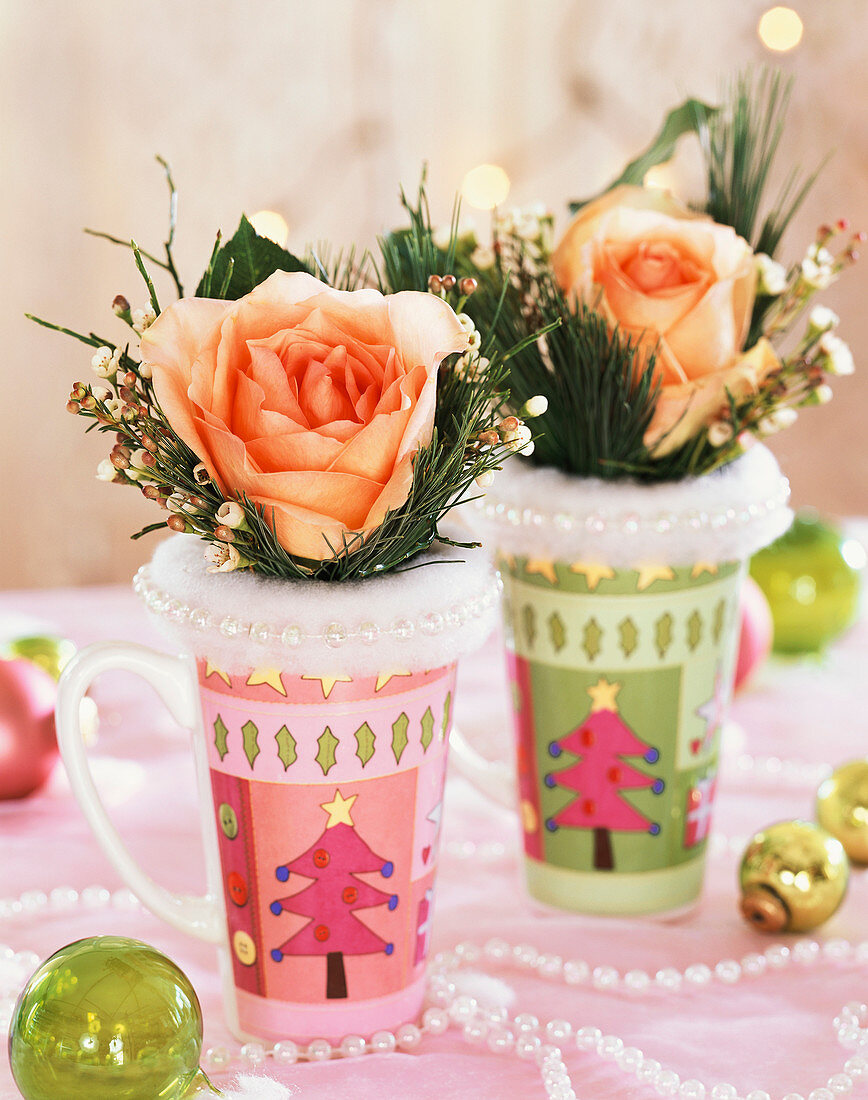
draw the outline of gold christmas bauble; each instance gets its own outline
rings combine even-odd
[[[840,841],[851,860],[868,865],[868,759],[863,758],[849,762],[836,769],[831,776],[822,783],[817,792],[817,818],[820,824]]]
[[[842,843],[823,828],[810,822],[796,820],[776,823],[755,834],[745,850],[740,867],[741,911],[747,921],[764,932],[807,931],[820,925],[836,911],[845,895],[849,876],[849,863]]]

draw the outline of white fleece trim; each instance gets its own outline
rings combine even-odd
[[[171,536],[157,548],[151,563],[140,570],[133,586],[175,646],[186,652],[205,657],[229,673],[257,667],[276,667],[292,675],[373,675],[390,670],[420,671],[442,666],[481,646],[493,629],[498,614],[500,581],[487,555],[477,548],[468,550],[437,544],[413,560],[414,569],[353,581],[332,583],[312,580],[278,580],[247,572],[207,573],[203,541],[194,535]]]
[[[707,475],[674,482],[640,483],[630,479],[611,481],[578,477],[550,467],[536,467],[514,459],[499,473],[487,495],[477,502],[472,521],[487,543],[507,552],[555,560],[582,560],[623,568],[653,563],[682,566],[702,561],[717,562],[745,559],[786,531],[793,520],[788,504],[789,486],[770,450],[758,443],[737,460]]]

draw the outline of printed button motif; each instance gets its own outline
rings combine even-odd
[[[330,860],[329,854],[327,850],[323,848],[318,848],[313,855],[313,861],[316,867],[323,868],[327,866]]]
[[[240,907],[245,905],[248,899],[248,886],[245,880],[239,872],[230,872],[227,878],[227,886],[230,899],[236,905]]]
[[[251,966],[255,963],[257,955],[255,944],[251,936],[246,932],[242,930],[237,930],[234,935],[232,942],[234,952],[239,961],[246,966]]]
[[[330,929],[325,925],[319,924],[314,931],[314,936],[317,941],[324,942],[330,938]]]
[[[227,803],[222,803],[219,808],[218,813],[218,817],[221,828],[225,836],[230,840],[235,838],[238,833],[238,823],[236,814],[232,807]]]
[[[357,901],[359,892],[357,888],[353,886],[347,886],[342,893],[342,900],[347,904],[352,904]]]

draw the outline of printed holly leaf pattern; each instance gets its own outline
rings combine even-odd
[[[656,621],[655,628],[655,645],[661,659],[663,659],[671,644],[673,639],[672,629],[673,625],[673,617],[667,612]]]
[[[317,741],[318,749],[315,759],[319,765],[324,775],[326,775],[336,762],[336,749],[339,743],[337,737],[332,733],[331,729],[327,726]]]
[[[638,629],[630,618],[625,618],[619,625],[619,641],[620,647],[626,658],[629,658],[638,646]]]
[[[548,622],[550,639],[556,652],[560,652],[564,647],[566,643],[566,630],[562,619],[558,612],[554,611],[549,617]]]
[[[249,719],[241,728],[243,740],[243,749],[252,770],[253,769],[255,760],[260,753],[260,749],[258,743],[258,727]]]
[[[422,727],[421,742],[424,751],[426,752],[433,738],[434,717],[430,707],[428,707],[425,712],[421,720],[421,729]]]
[[[595,619],[593,617],[585,626],[583,634],[583,640],[582,647],[587,656],[589,661],[593,661],[600,652],[603,631]]]
[[[406,714],[402,712],[392,725],[393,736],[392,741],[392,750],[397,764],[399,764],[402,755],[408,743],[408,737],[407,733],[409,725],[409,720]]]
[[[523,609],[522,614],[522,621],[527,642],[528,648],[533,648],[537,633],[535,609],[528,603]]]
[[[356,730],[355,735],[357,746],[356,755],[361,762],[363,769],[374,754],[375,736],[373,731],[367,722],[366,722]]]
[[[278,748],[278,757],[286,770],[294,763],[297,758],[297,743],[287,727],[283,725],[275,736]]]
[[[228,754],[228,730],[219,713],[214,723],[215,739],[215,746],[221,760]]]
[[[695,650],[701,640],[703,624],[702,619],[698,611],[694,610],[687,622],[687,635],[688,645],[691,651]]]
[[[441,728],[441,740],[445,740],[448,733],[451,713],[451,705],[452,703],[451,692],[447,692],[444,704],[444,709]]]
[[[712,629],[712,634],[715,644],[719,643],[726,617],[726,605],[725,600],[721,598],[715,608]]]

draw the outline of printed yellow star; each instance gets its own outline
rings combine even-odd
[[[537,833],[539,825],[537,813],[532,803],[525,799],[521,801],[521,813],[522,825],[525,833],[532,834]]]
[[[589,590],[593,591],[602,579],[613,579],[615,575],[614,570],[610,567],[597,563],[576,561],[570,565],[570,572],[577,574],[584,575],[588,586]]]
[[[342,823],[352,826],[354,825],[350,812],[358,794],[345,799],[337,788],[333,801],[319,805],[329,814],[326,829]]]
[[[320,680],[324,700],[328,698],[337,682],[352,682],[352,678],[346,675],[330,676],[319,676],[303,674],[301,678],[307,680]]]
[[[607,710],[617,712],[616,696],[621,687],[620,683],[609,683],[605,678],[601,678],[596,685],[588,688],[587,692],[592,699],[591,713],[603,710]]]
[[[379,692],[393,677],[402,677],[411,676],[410,670],[395,669],[382,672],[378,675],[375,688],[375,692]]]
[[[718,572],[718,565],[715,563],[702,561],[695,564],[691,571],[690,577],[694,579],[706,572],[712,575],[716,575]]]
[[[230,687],[232,686],[230,677],[226,673],[206,659],[205,666],[205,679],[208,679],[211,675],[216,675],[220,678]]]
[[[269,685],[276,692],[285,697],[287,693],[281,678],[280,670],[273,668],[258,668],[253,671],[247,680],[247,686]]]
[[[671,568],[667,566],[657,565],[643,565],[638,568],[638,574],[637,591],[643,591],[658,580],[673,580],[675,575]]]
[[[501,551],[498,555],[498,567],[502,569],[504,568],[508,568],[510,572],[515,572],[516,564],[515,554],[509,552]]]
[[[558,581],[553,560],[547,559],[539,559],[529,558],[524,565],[526,575],[536,574],[541,576],[553,585],[557,585]]]

